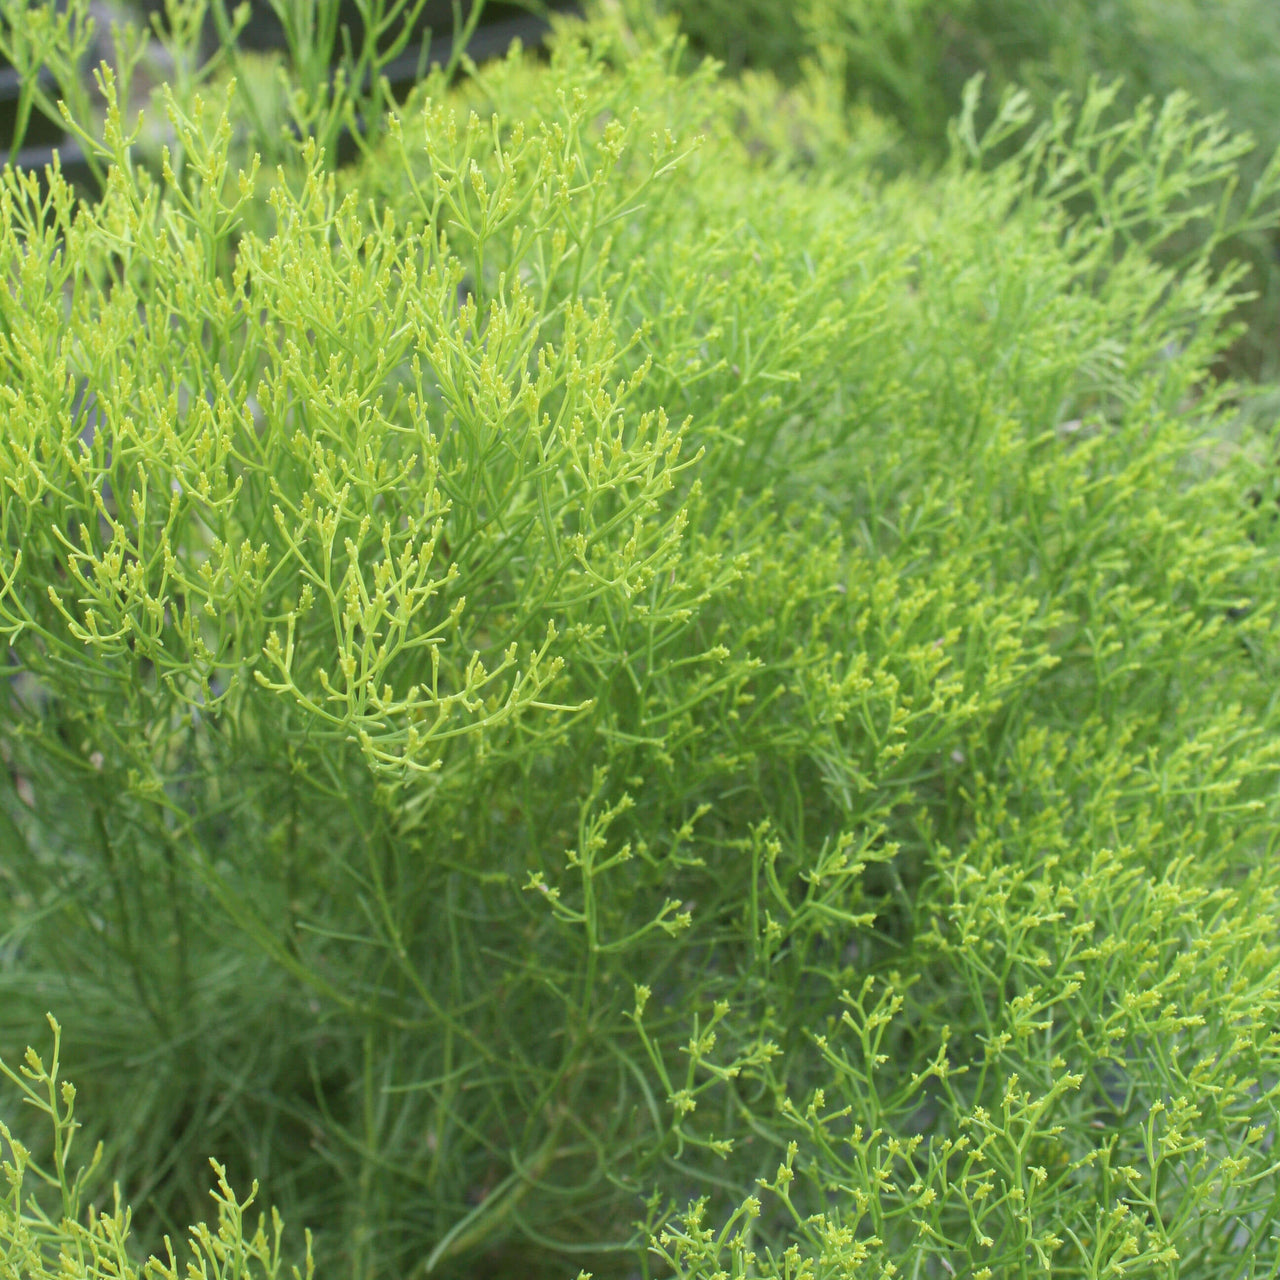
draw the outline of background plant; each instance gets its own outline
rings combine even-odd
[[[1231,129],[1250,132],[1260,146],[1242,168],[1242,187],[1249,186],[1280,141],[1273,105],[1280,87],[1280,12],[1264,0],[1209,4],[1199,0],[1135,0],[1046,2],[1042,0],[744,0],[661,0],[618,0],[635,24],[651,28],[658,12],[674,14],[698,48],[724,61],[732,72],[773,73],[792,86],[818,70],[819,80],[840,85],[850,104],[866,104],[898,126],[883,159],[891,168],[935,164],[946,151],[948,122],[959,111],[965,83],[980,71],[997,90],[1026,87],[1043,113],[1064,90],[1079,100],[1097,77],[1105,84],[1121,80],[1120,99],[1130,111],[1147,97],[1159,102],[1175,91],[1190,93],[1205,113],[1223,112]],[[1226,357],[1232,373],[1274,384],[1278,359],[1277,240],[1271,233],[1246,236],[1230,244],[1230,255],[1249,262],[1252,288],[1262,295],[1245,313],[1249,325]]]
[[[1241,505],[1271,442],[1230,416],[1231,391],[1211,382],[1241,277],[1213,266],[1222,243],[1274,223],[1275,163],[1241,204],[1223,201],[1246,145],[1196,117],[1183,97],[1127,115],[1107,89],[1037,119],[1025,96],[1004,95],[985,130],[974,93],[933,176],[878,177],[882,131],[852,126],[826,73],[772,97],[684,66],[682,47],[606,17],[561,27],[548,68],[518,55],[452,84],[438,74],[392,115],[370,159],[335,175],[314,139],[255,169],[230,84],[164,97],[173,142],[150,169],[104,69],[100,199],[6,169],[0,211],[6,434],[0,449],[0,614],[13,672],[5,684],[0,1038],[12,1062],[54,1005],[69,1024],[67,1061],[122,1196],[147,1211],[140,1252],[204,1216],[213,1154],[224,1212],[255,1176],[289,1221],[314,1225],[319,1264],[358,1275],[453,1274],[835,1275],[874,1258],[883,1274],[1174,1275],[1220,1276],[1274,1259],[1276,1057],[1274,535],[1265,510]],[[0,1239],[31,1270],[42,1248],[15,1191]],[[51,1116],[19,1136],[41,1164]]]

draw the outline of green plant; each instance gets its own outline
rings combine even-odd
[[[181,1273],[171,1243],[165,1238],[166,1261],[151,1257],[143,1268],[137,1265],[128,1247],[132,1216],[121,1205],[118,1185],[114,1190],[114,1204],[111,1213],[89,1211],[83,1222],[81,1208],[85,1189],[103,1155],[99,1144],[89,1168],[69,1177],[68,1158],[79,1122],[74,1119],[75,1087],[58,1079],[61,1027],[49,1016],[54,1038],[53,1057],[48,1069],[34,1049],[28,1049],[19,1074],[0,1061],[0,1072],[19,1088],[23,1100],[48,1120],[52,1131],[53,1173],[32,1162],[31,1154],[1,1122],[0,1137],[12,1159],[2,1166],[9,1187],[0,1207],[0,1239],[6,1248],[0,1262],[5,1276],[33,1280],[57,1276],[110,1276],[118,1280],[178,1280],[179,1274],[271,1280],[281,1273],[282,1220],[273,1212],[271,1239],[261,1218],[253,1234],[246,1238],[243,1215],[256,1197],[256,1183],[247,1200],[240,1202],[227,1184],[223,1168],[212,1162],[218,1185],[213,1197],[217,1206],[217,1229],[211,1232],[203,1223],[192,1228],[188,1244],[195,1261]],[[51,1219],[34,1195],[23,1197],[28,1174],[61,1193],[61,1216]],[[307,1280],[314,1274],[309,1235],[304,1263]],[[291,1275],[301,1280],[296,1266]]]
[[[312,1224],[321,1267],[361,1276],[521,1274],[835,1276],[873,1259],[882,1275],[1174,1275],[1244,1275],[1275,1258],[1277,1039],[1274,533],[1239,502],[1268,440],[1227,441],[1231,392],[1206,377],[1230,330],[1239,273],[1211,265],[1227,238],[1274,222],[1280,171],[1273,163],[1245,203],[1223,202],[1245,145],[1192,116],[1184,99],[1126,116],[1101,89],[1037,122],[1025,96],[1004,95],[983,131],[975,85],[940,173],[885,182],[821,70],[798,91],[684,73],[683,47],[605,16],[560,26],[548,67],[519,54],[451,82],[438,73],[383,123],[363,162],[335,174],[313,139],[256,168],[231,85],[165,95],[173,140],[149,169],[105,69],[100,198],[6,169],[1,194],[0,626],[11,654],[0,719],[10,785],[0,795],[0,1046],[11,1058],[50,1005],[74,1025],[72,1067],[108,1169],[145,1223],[139,1255],[202,1214],[210,1154],[233,1186],[257,1178],[290,1221]],[[78,1202],[50,1230],[80,1241]],[[6,1248],[35,1219],[11,1207]]]
[[[1133,107],[1146,96],[1162,99],[1175,90],[1192,93],[1209,111],[1226,110],[1236,128],[1251,131],[1267,154],[1280,142],[1270,105],[1280,67],[1280,20],[1272,6],[1253,0],[1210,5],[1200,0],[1111,0],[1103,4],[1074,0],[1056,4],[1040,0],[813,0],[793,5],[782,0],[708,0],[698,5],[679,0],[615,0],[637,27],[652,28],[656,13],[673,14],[695,42],[736,71],[746,66],[772,69],[790,81],[799,77],[807,60],[830,66],[835,58],[852,98],[868,94],[877,107],[899,118],[914,146],[936,149],[945,145],[947,122],[959,109],[963,84],[981,70],[1001,88],[1017,82],[1032,90],[1043,109],[1064,89],[1083,96],[1093,78],[1123,79],[1126,104]]]
[[[271,166],[309,139],[335,164],[343,131],[357,148],[369,148],[395,99],[383,71],[405,51],[427,0],[355,0],[360,23],[355,46],[335,0],[269,0],[285,38],[285,58],[276,60],[249,57],[236,44],[252,14],[247,2],[228,10],[227,0],[167,0],[151,17],[151,34],[128,24],[112,24],[117,99],[123,115],[141,97],[131,92],[137,80],[159,75],[184,108],[217,73],[229,69],[237,86],[239,111],[254,146]],[[0,52],[17,72],[20,89],[10,145],[10,163],[21,149],[34,108],[85,144],[85,159],[100,190],[105,178],[101,152],[91,134],[98,120],[85,65],[97,44],[97,27],[90,0],[75,0],[59,5],[4,0],[0,8]],[[466,50],[484,14],[486,0],[473,0],[464,11],[461,0],[454,0],[451,51],[443,73],[450,79],[467,60]],[[201,45],[210,26],[220,41],[215,56],[202,61]],[[419,77],[427,65],[432,31],[426,30],[420,51]],[[154,67],[156,47],[163,46],[163,58]],[[536,11],[540,0],[523,0]]]
[[[636,25],[650,28],[657,10],[675,15],[699,48],[725,61],[731,70],[769,70],[790,84],[802,83],[819,68],[821,81],[838,85],[850,104],[868,103],[899,126],[894,145],[883,148],[883,160],[891,166],[936,164],[946,150],[948,122],[960,109],[963,88],[973,75],[983,73],[999,92],[1015,85],[1027,87],[1041,112],[1048,113],[1061,92],[1082,99],[1095,79],[1118,85],[1124,109],[1188,92],[1207,114],[1221,112],[1234,131],[1250,132],[1259,147],[1241,166],[1241,186],[1248,187],[1280,144],[1274,102],[1280,90],[1280,10],[1266,0],[1238,0],[1211,4],[1201,0],[1066,0],[804,0],[804,4],[781,0],[661,0],[617,0]],[[1230,243],[1230,256],[1247,261],[1260,300],[1244,311],[1249,325],[1227,357],[1233,373],[1274,382],[1277,357],[1275,336],[1280,300],[1275,234],[1250,234]]]

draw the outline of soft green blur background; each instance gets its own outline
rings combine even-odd
[[[1280,5],[1273,0],[616,0],[636,25],[674,18],[689,36],[693,51],[722,60],[730,71],[766,69],[789,84],[802,80],[810,67],[842,71],[850,107],[869,106],[896,126],[898,137],[890,162],[905,167],[931,166],[945,154],[948,122],[958,113],[964,82],[981,72],[996,91],[1014,84],[1029,88],[1043,111],[1063,92],[1081,96],[1093,79],[1124,79],[1121,101],[1131,107],[1147,96],[1162,100],[1177,89],[1189,92],[1203,112],[1222,113],[1232,131],[1248,130],[1259,145],[1241,185],[1254,181],[1280,144]],[[1247,329],[1234,345],[1222,371],[1258,382],[1280,381],[1280,240],[1273,234],[1231,244],[1226,252],[1250,262],[1250,286],[1262,296],[1243,313]]]

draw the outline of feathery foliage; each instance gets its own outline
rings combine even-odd
[[[289,1222],[312,1227],[317,1271],[362,1277],[491,1274],[713,1277],[1263,1276],[1278,1267],[1275,1137],[1280,1092],[1275,528],[1242,501],[1271,443],[1242,429],[1208,371],[1226,341],[1240,273],[1213,266],[1230,236],[1275,224],[1280,163],[1239,204],[1223,200],[1245,148],[1178,98],[1128,115],[1104,89],[1037,119],[1025,95],[1006,94],[983,130],[975,85],[936,175],[878,178],[883,133],[851,122],[819,77],[767,100],[606,14],[559,27],[549,67],[524,56],[428,81],[370,132],[362,162],[335,173],[313,135],[266,145],[218,68],[167,89],[164,136],[125,121],[123,82],[101,70],[102,126],[81,122],[106,181],[100,198],[6,168],[0,193],[1,629],[9,654],[0,719],[8,782],[0,796],[0,1055],[13,1062],[56,1008],[67,1045],[8,1078],[35,1108],[9,1117],[0,1276],[109,1276],[172,1275],[216,1159],[217,1226],[190,1229],[197,1275],[310,1274],[311,1240],[248,1227],[232,1188],[256,1181]],[[75,1099],[117,1196],[68,1174]]]
[[[948,121],[959,111],[965,84],[979,72],[1000,92],[1011,86],[1026,86],[1041,112],[1048,113],[1062,92],[1083,99],[1096,79],[1116,85],[1124,110],[1133,111],[1177,93],[1190,93],[1205,113],[1221,113],[1231,131],[1248,132],[1259,145],[1251,157],[1242,157],[1239,182],[1247,189],[1280,143],[1280,7],[1263,0],[913,0],[618,0],[636,22],[651,26],[658,11],[674,13],[697,46],[751,77],[763,71],[792,84],[815,74],[854,104],[868,104],[897,126],[884,160],[891,166],[933,164],[946,152]],[[1249,325],[1223,357],[1234,374],[1275,382],[1280,374],[1280,237],[1272,231],[1233,239],[1228,254],[1249,263],[1251,288],[1261,296],[1243,311]]]

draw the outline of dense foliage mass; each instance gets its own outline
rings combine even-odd
[[[868,95],[879,109],[899,120],[915,145],[944,143],[946,122],[957,106],[966,76],[982,69],[1002,83],[1019,81],[1051,96],[1064,88],[1083,93],[1092,77],[1123,78],[1130,102],[1182,88],[1194,92],[1209,108],[1229,110],[1236,122],[1265,141],[1280,142],[1280,126],[1271,107],[1280,66],[1280,13],[1265,0],[1056,0],[656,0],[617,0],[640,25],[660,10],[678,15],[688,34],[732,66],[767,66],[789,77],[799,73],[805,60],[840,60],[855,92]]]
[[[700,52],[709,52],[734,69],[775,74],[790,84],[817,72],[823,83],[835,83],[852,101],[867,104],[896,126],[885,160],[890,166],[930,164],[945,152],[948,122],[959,110],[965,83],[978,72],[996,86],[1025,85],[1042,112],[1064,91],[1082,98],[1096,80],[1114,85],[1126,111],[1150,97],[1161,100],[1174,91],[1191,92],[1204,111],[1223,112],[1234,130],[1249,131],[1260,146],[1240,169],[1246,187],[1280,143],[1280,8],[1270,0],[616,0],[638,25],[651,26],[659,13],[676,14]],[[1232,240],[1225,255],[1249,263],[1252,288],[1260,295],[1243,310],[1249,325],[1221,358],[1236,374],[1275,381],[1280,375],[1280,237],[1274,229]]]
[[[1127,113],[1102,89],[1041,116],[1009,94],[981,130],[976,85],[932,177],[879,177],[885,136],[816,71],[800,88],[685,71],[680,42],[629,27],[614,9],[559,29],[549,67],[525,56],[426,84],[368,135],[364,160],[335,174],[312,137],[259,136],[235,91],[179,76],[161,134],[125,122],[126,86],[104,70],[105,122],[79,125],[106,178],[100,197],[5,168],[0,196],[0,625],[10,662],[0,693],[0,1057],[17,1064],[53,1008],[67,1030],[8,1075],[8,1188],[0,1202],[0,1276],[88,1276],[181,1275],[187,1223],[205,1218],[214,1156],[218,1225],[189,1233],[204,1275],[331,1275],[750,1277],[1256,1276],[1280,1266],[1275,1138],[1280,1096],[1276,534],[1268,439],[1208,371],[1227,340],[1238,274],[1212,265],[1229,236],[1274,225],[1280,162],[1237,204],[1222,200],[1248,147],[1177,97]],[[298,1232],[252,1231],[240,1189],[254,1179]],[[74,1175],[75,1106],[101,1146],[88,1179]],[[318,99],[297,92],[279,111],[314,121]]]

